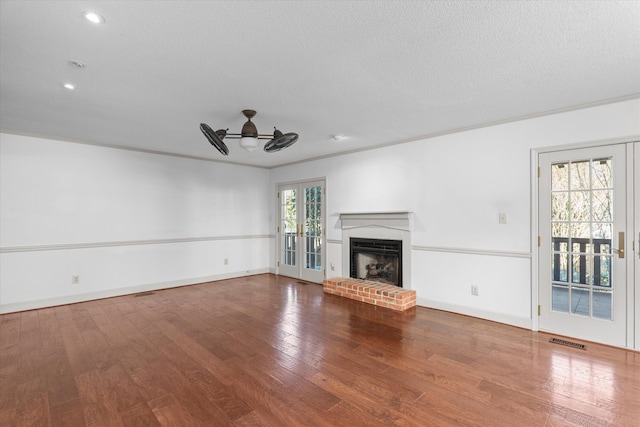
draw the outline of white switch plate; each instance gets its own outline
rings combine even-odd
[[[499,224],[507,224],[507,214],[505,213],[499,213]]]

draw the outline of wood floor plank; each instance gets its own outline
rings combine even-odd
[[[192,358],[173,342],[169,342],[159,348],[170,363],[181,368],[181,372],[193,387],[194,391],[200,394],[206,398],[219,409],[231,420],[235,420],[252,411],[251,408],[236,394],[234,388],[226,385],[216,378],[214,375]]]
[[[222,410],[213,404],[195,388],[181,371],[179,367],[174,367],[170,363],[166,363],[162,368],[164,385],[164,390],[171,393],[173,404],[178,405],[185,411],[191,415],[189,416],[201,425],[205,425],[212,420],[228,425],[233,422]]]
[[[65,325],[60,327],[60,331],[69,364],[74,374],[78,375],[92,371],[96,368],[96,364],[93,358],[90,350],[84,342],[80,333],[74,324]]]
[[[388,425],[386,422],[368,413],[363,413],[363,411],[346,401],[342,400],[331,408],[328,411],[332,418],[340,421],[340,423],[346,426],[356,427],[360,426],[365,427],[377,427],[375,426],[383,427]]]
[[[455,314],[418,307],[404,314],[323,293],[322,287],[279,276],[265,274],[38,310],[0,315],[0,425],[103,426],[203,426],[345,426],[593,426],[637,427],[640,416],[640,353],[588,343],[586,351],[550,344],[549,335]]]
[[[75,378],[80,394],[80,400],[87,426],[99,427],[118,426],[122,424],[118,408],[117,403],[114,399],[114,391],[110,389],[108,381],[100,371],[95,370],[77,375]]]
[[[272,361],[266,360],[257,357],[253,359],[241,362],[245,371],[260,372],[274,380],[276,384],[281,384],[277,388],[277,393],[283,393],[289,396],[295,396],[296,400],[299,400],[307,406],[315,408],[320,412],[327,410],[340,402],[340,399],[336,396],[319,387],[312,382],[300,376],[294,371],[286,369],[278,369],[279,365]]]
[[[39,378],[29,379],[17,385],[16,394],[15,421],[17,426],[47,426],[51,425],[49,404],[48,403],[45,381],[43,377],[37,377]]]
[[[183,426],[187,427],[192,426],[196,427],[200,425],[187,410],[178,403],[173,395],[165,395],[149,402],[152,411],[160,425],[169,427],[176,426]]]
[[[296,401],[295,396],[288,396],[283,393],[280,383],[259,372],[252,371],[240,360],[231,359],[225,362],[233,370],[235,378],[235,386],[239,396],[251,406],[262,418],[275,425],[299,425],[332,426],[330,422],[319,415],[318,411],[314,408],[306,408],[301,411],[301,405]]]
[[[85,420],[81,402],[79,398],[72,400],[68,400],[63,403],[50,407],[51,423],[52,426],[86,426],[87,424]]]
[[[142,403],[138,403],[127,410],[121,413],[121,417],[123,426],[130,427],[148,427],[161,426],[160,422],[146,402]]]
[[[268,422],[262,418],[261,418],[259,414],[253,411],[247,414],[236,420],[233,425],[235,427],[271,427],[275,425]]]
[[[73,376],[68,373],[52,376],[46,376],[46,388],[48,397],[49,405],[53,407],[72,401],[79,399],[80,395],[77,385]]]
[[[363,390],[354,389],[351,385],[344,382],[342,378],[335,377],[322,371],[316,375],[310,380],[320,387],[347,402],[361,414],[364,420],[371,417],[380,421],[386,425],[418,425],[405,417],[394,408],[389,407],[388,402],[384,402],[377,401],[375,397],[370,395]]]

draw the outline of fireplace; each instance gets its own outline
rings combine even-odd
[[[413,289],[411,279],[411,260],[412,256],[411,243],[412,213],[406,211],[385,212],[340,213],[340,226],[342,230],[341,253],[341,276],[346,277],[362,278],[370,281],[377,280],[385,283],[389,283],[407,290]],[[353,252],[352,241],[355,242],[355,256]]]
[[[351,237],[349,246],[350,248],[350,277],[378,282],[402,287],[402,240],[375,239]]]

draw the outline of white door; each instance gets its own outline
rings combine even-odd
[[[634,199],[635,203],[634,207],[633,224],[634,230],[632,238],[634,253],[629,255],[633,257],[635,277],[634,285],[635,287],[635,315],[635,349],[640,351],[640,142],[633,143],[634,161]]]
[[[324,206],[325,184],[322,180],[291,184],[284,184],[279,186],[278,191],[279,220],[277,229],[278,245],[278,255],[277,264],[278,274],[284,275],[322,284],[325,274],[324,258],[325,238],[324,228],[325,220],[325,211]]]
[[[625,145],[620,144],[607,146],[545,153],[539,155],[540,176],[539,181],[539,224],[540,240],[539,263],[539,298],[540,306],[539,329],[553,333],[618,346],[626,346],[626,309],[627,273],[625,248],[626,224],[626,170]]]

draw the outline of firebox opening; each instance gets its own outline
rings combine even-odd
[[[397,240],[369,239],[365,238],[352,238],[350,240],[350,277],[384,283],[402,287],[402,240]]]

